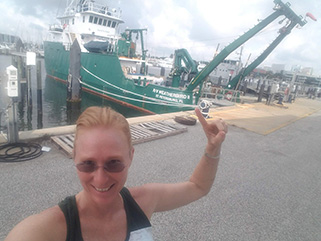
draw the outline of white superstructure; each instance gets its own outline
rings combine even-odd
[[[119,38],[118,29],[119,24],[123,23],[120,10],[110,9],[108,6],[96,3],[92,0],[72,0],[67,6],[62,16],[57,17],[60,23],[51,25],[49,29],[50,34],[47,40],[49,41],[62,42],[66,49],[69,49],[76,37],[82,48],[82,51],[86,51],[82,46],[91,41],[101,41],[105,42],[108,41],[113,47]]]

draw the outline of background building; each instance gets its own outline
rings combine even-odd
[[[313,73],[313,68],[309,67],[305,67],[301,69],[301,73],[305,75],[312,75]]]
[[[272,64],[271,69],[272,72],[275,73],[280,73],[284,71],[285,69],[285,64]]]

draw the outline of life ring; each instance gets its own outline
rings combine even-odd
[[[174,119],[176,122],[181,124],[188,125],[195,125],[197,120],[195,118],[188,116],[176,116]]]
[[[229,100],[230,101],[232,99],[233,95],[232,91],[229,91],[225,93],[225,99]]]

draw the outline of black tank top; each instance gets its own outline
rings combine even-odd
[[[147,217],[131,195],[128,189],[124,187],[120,192],[124,202],[124,206],[127,218],[127,235],[125,241],[143,240],[150,241],[152,240],[151,224]],[[67,237],[66,241],[83,241],[78,211],[75,196],[69,196],[62,201],[58,204],[60,208],[64,214],[66,220],[67,226]]]

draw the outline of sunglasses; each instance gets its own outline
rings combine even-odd
[[[87,161],[76,164],[76,168],[81,172],[90,173],[95,171],[100,167],[102,167],[105,171],[109,172],[114,173],[120,172],[124,170],[125,166],[122,161],[116,160],[111,160],[107,162],[105,162],[103,166],[99,166],[95,163],[97,162],[89,161]]]

